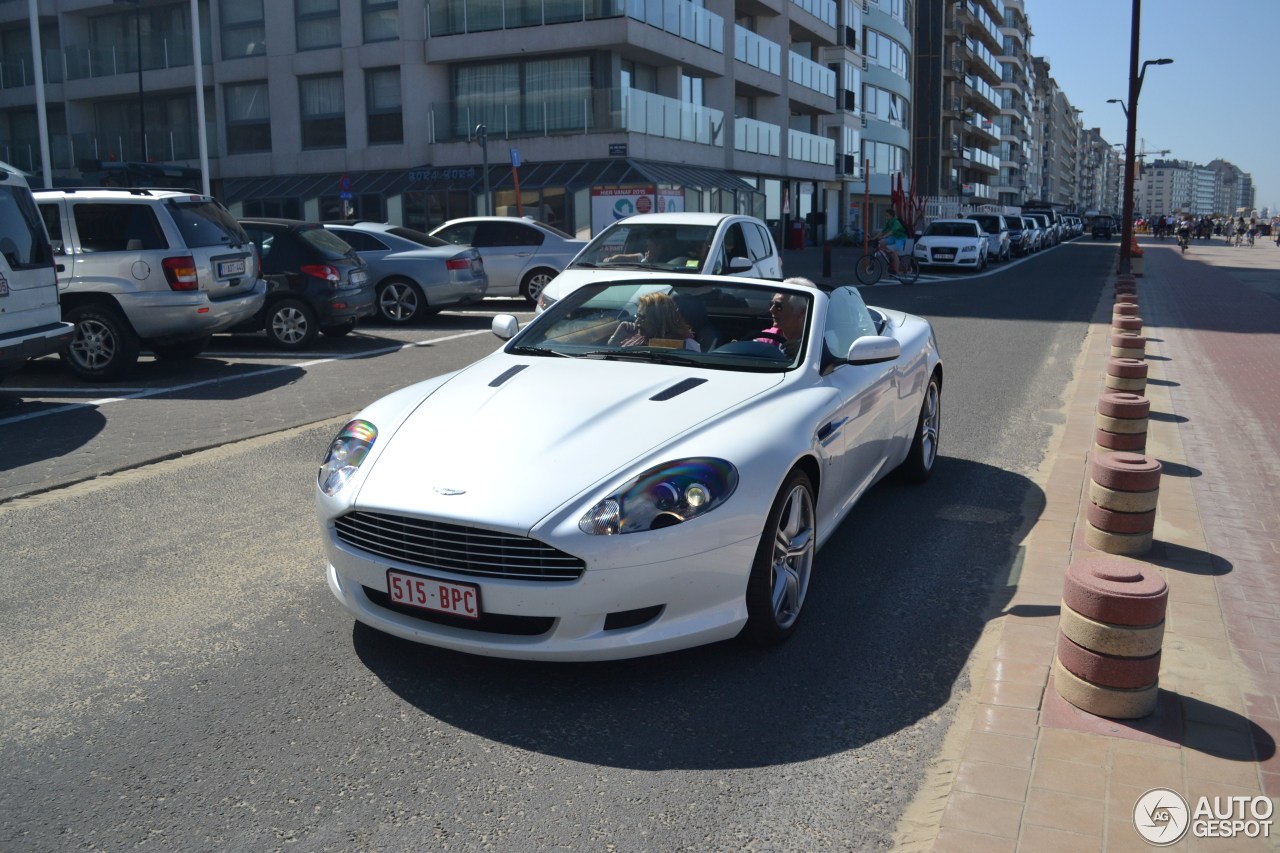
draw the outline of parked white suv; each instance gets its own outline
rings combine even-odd
[[[72,340],[73,326],[62,321],[51,248],[28,185],[22,173],[0,161],[0,377],[19,368],[30,358],[36,358],[56,352]]]
[[[629,271],[693,274],[729,275],[777,280],[782,280],[782,260],[769,229],[761,220],[745,215],[714,213],[675,212],[634,215],[613,223],[594,238],[544,290],[539,305],[543,307],[588,282],[618,276]]]
[[[54,249],[64,319],[75,325],[75,339],[61,353],[72,372],[89,381],[115,380],[133,367],[143,346],[162,359],[192,358],[204,350],[212,334],[251,319],[262,305],[266,290],[255,245],[228,211],[212,197],[164,189],[69,189],[38,191],[34,194]]]

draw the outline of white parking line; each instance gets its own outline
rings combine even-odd
[[[229,377],[221,377],[176,385],[145,389],[111,389],[117,392],[125,392],[118,396],[102,398],[81,403],[73,403],[42,410],[0,419],[1,426],[86,408],[98,408],[114,403],[188,390],[214,384],[219,384],[268,375],[286,370],[311,367],[327,363],[397,352],[407,349],[436,344],[482,334],[491,334],[489,329],[464,332],[440,338],[435,338],[385,347],[381,349],[350,353],[269,367]],[[43,393],[53,396],[58,395],[74,396],[86,392],[83,388],[69,389],[38,389]],[[21,389],[24,394],[36,389]]]

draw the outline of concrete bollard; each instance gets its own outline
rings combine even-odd
[[[1167,583],[1152,569],[1129,559],[1109,557],[1076,558],[1068,568],[1064,581],[1059,633],[1054,666],[1054,689],[1069,703],[1089,713],[1116,719],[1130,719],[1146,716],[1154,710],[1158,696],[1158,678],[1168,593]]]
[[[1112,333],[1110,341],[1111,345],[1110,354],[1113,357],[1145,359],[1145,346],[1146,340],[1144,336],[1128,332],[1118,333]]]
[[[1118,302],[1113,305],[1113,317],[1117,315],[1126,316],[1138,316],[1139,307],[1137,303],[1127,300],[1123,302]]]
[[[1143,325],[1142,318],[1134,315],[1113,314],[1112,323],[1112,328],[1117,332],[1132,332],[1136,333],[1141,332]]]
[[[1091,460],[1091,480],[1089,486],[1089,501],[1085,508],[1085,540],[1090,546],[1107,553],[1134,556],[1147,553],[1152,545],[1154,524],[1162,466],[1158,460],[1140,453],[1121,451],[1096,452]]]
[[[1130,291],[1117,290],[1114,296],[1114,304],[1127,303],[1131,303],[1135,305],[1139,305],[1139,298],[1136,292]]]
[[[1148,364],[1141,359],[1115,357],[1109,359],[1106,376],[1104,384],[1107,389],[1113,391],[1122,391],[1137,394],[1144,394],[1147,382]]]
[[[1100,396],[1096,407],[1095,438],[1095,453],[1118,451],[1141,453],[1145,451],[1150,408],[1150,403],[1144,396],[1130,392],[1106,392]]]

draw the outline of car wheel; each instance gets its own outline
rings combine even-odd
[[[770,510],[751,570],[746,593],[747,621],[743,635],[759,646],[773,646],[785,640],[794,632],[805,599],[815,555],[815,503],[812,485],[806,473],[796,470],[786,479]]]
[[[353,318],[343,323],[339,324],[320,327],[320,332],[327,337],[341,337],[346,335],[354,330],[357,321]]]
[[[520,291],[522,296],[531,303],[536,305],[543,290],[558,273],[554,270],[544,268],[532,271],[527,275],[521,284]]]
[[[421,319],[426,305],[426,300],[417,285],[405,279],[392,279],[379,284],[376,293],[379,314],[384,321],[397,325],[409,324]]]
[[[75,326],[73,339],[60,353],[62,360],[76,376],[89,381],[108,381],[116,379],[132,368],[138,358],[141,342],[121,313],[114,307],[89,303],[66,311],[64,319]]]
[[[931,476],[937,458],[941,416],[940,383],[937,373],[931,378],[927,387],[917,423],[917,428],[907,457],[898,469],[904,478],[913,482],[922,483]]]
[[[207,348],[212,336],[204,336],[194,340],[165,344],[150,344],[151,351],[159,360],[180,360],[193,358],[201,354]]]
[[[286,349],[300,349],[312,344],[318,332],[317,322],[314,311],[303,302],[295,299],[285,299],[274,303],[268,308],[265,323],[265,330],[269,339],[277,346]]]

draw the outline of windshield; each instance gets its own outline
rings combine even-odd
[[[977,237],[977,226],[975,222],[933,222],[926,230],[924,236],[951,237]]]
[[[708,225],[691,225],[664,223],[635,223],[624,220],[612,225],[591,241],[570,266],[574,268],[594,268],[601,267],[640,268],[685,273],[703,273],[708,253],[715,236],[715,227]]]
[[[299,229],[299,235],[301,239],[315,248],[328,260],[336,260],[354,257],[354,251],[350,245],[333,232],[317,225],[312,227],[303,227]]]
[[[453,245],[442,239],[435,237],[419,231],[401,226],[398,226],[387,229],[387,233],[406,239],[424,246],[434,248],[444,246]]]
[[[168,201],[167,205],[174,221],[182,235],[186,247],[193,248],[246,244],[250,241],[242,227],[221,204],[213,200],[197,198],[189,201]]]
[[[797,367],[802,360],[813,310],[813,297],[807,292],[750,284],[723,286],[648,277],[643,280],[585,285],[561,299],[507,345],[507,353],[669,363],[726,370],[781,371]]]

